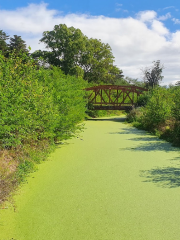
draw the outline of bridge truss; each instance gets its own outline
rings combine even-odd
[[[123,110],[132,109],[133,107],[137,102],[139,96],[145,91],[147,91],[147,89],[141,87],[129,85],[129,86],[109,85],[98,85],[100,86],[89,87],[91,88],[87,88],[84,90],[88,91],[88,99],[89,105],[92,105],[94,110]]]

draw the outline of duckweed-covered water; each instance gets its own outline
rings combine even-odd
[[[173,147],[168,143],[137,129],[130,127],[122,122],[123,118],[113,118],[90,120],[86,122],[84,131],[80,137],[69,140],[65,143],[60,145],[56,151],[51,155],[49,161],[39,165],[39,171],[32,174],[28,179],[28,183],[24,183],[15,199],[16,206],[15,210],[10,206],[6,209],[0,209],[0,240],[8,240],[12,239],[21,240],[176,240],[180,239],[180,155],[178,149]]]

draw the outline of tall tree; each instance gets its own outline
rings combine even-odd
[[[87,39],[80,30],[73,27],[68,28],[65,24],[61,24],[59,25],[55,25],[53,31],[47,31],[43,33],[43,37],[39,41],[45,43],[46,47],[51,52],[44,51],[43,54],[39,52],[43,58],[44,56],[48,62],[49,63],[53,65],[61,67],[65,74],[69,74],[73,68],[77,65],[82,52],[84,52],[85,48],[86,39]]]
[[[55,25],[53,31],[47,31],[43,33],[43,37],[39,40],[44,43],[49,51],[37,51],[32,54],[33,57],[36,58],[41,56],[45,62],[53,65],[61,67],[65,74],[70,74],[79,76],[84,76],[84,80],[85,79],[90,82],[92,81],[99,82],[109,82],[113,83],[113,81],[117,75],[121,75],[122,71],[113,65],[114,59],[111,48],[110,48],[109,44],[103,44],[100,40],[94,39],[89,39],[82,33],[80,29],[76,29],[73,27],[68,28],[65,24]]]
[[[95,81],[98,83],[102,82],[109,83],[114,83],[116,77],[121,75],[122,77],[122,71],[115,66],[113,65],[114,59],[114,57],[112,53],[111,47],[107,44],[102,43],[101,40],[93,39],[91,38],[86,41],[86,49],[83,53],[79,62],[79,64],[84,71],[84,79],[89,81],[90,82]]]
[[[14,52],[13,51],[17,54],[19,54],[21,52],[28,53],[28,51],[26,47],[26,44],[24,40],[22,40],[21,36],[14,35],[14,37],[12,38],[10,38],[9,48],[10,52]]]
[[[165,66],[161,65],[160,60],[158,60],[153,62],[153,66],[148,68],[146,68],[142,70],[144,77],[144,81],[147,86],[148,87],[150,87],[155,88],[153,87],[158,86],[160,81],[162,81],[163,77],[161,74],[162,74],[162,69],[163,71],[164,67]]]
[[[3,30],[0,30],[0,52],[1,50],[3,55],[7,55],[8,53],[8,45],[6,41],[10,38],[9,37]]]

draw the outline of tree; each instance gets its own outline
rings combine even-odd
[[[113,65],[114,59],[110,46],[101,42],[101,40],[93,39],[89,39],[82,33],[80,29],[76,29],[73,27],[68,28],[65,24],[59,24],[61,25],[56,25],[52,31],[47,31],[43,33],[43,37],[39,41],[45,43],[46,47],[49,51],[36,51],[31,55],[35,58],[42,57],[43,60],[40,60],[42,64],[49,64],[54,65],[59,67],[63,70],[65,74],[80,76],[84,76],[84,79],[90,82],[93,81],[98,82],[109,82],[113,83],[114,80],[117,75],[122,75],[122,71]]]
[[[117,76],[122,77],[122,70],[113,65],[114,59],[114,57],[112,53],[111,47],[107,44],[102,43],[101,40],[94,39],[90,38],[92,39],[87,39],[86,44],[86,48],[79,62],[79,64],[84,71],[84,79],[89,81],[88,82],[96,81],[98,83],[102,82],[107,83],[114,83]]]
[[[9,37],[5,32],[2,31],[4,30],[0,30],[0,51],[2,51],[2,54],[6,56],[8,52],[8,45],[6,41],[10,38]]]
[[[55,25],[53,31],[49,31],[43,32],[43,37],[39,41],[45,43],[46,47],[46,48],[51,51],[37,51],[31,56],[36,57],[40,56],[45,59],[46,62],[53,65],[61,67],[65,74],[69,74],[72,68],[73,68],[78,65],[79,60],[82,52],[84,52],[87,37],[84,36],[80,30],[73,27],[68,28],[65,24],[61,24],[59,25]]]
[[[177,86],[180,86],[180,81],[178,81],[174,84]]]
[[[150,87],[155,88],[153,87],[158,86],[160,81],[162,81],[163,77],[161,74],[162,74],[162,70],[164,69],[164,66],[160,64],[160,60],[158,60],[153,62],[153,66],[148,68],[143,69],[142,71],[144,75],[144,81],[147,87]]]
[[[10,42],[9,47],[10,52],[14,52],[13,51],[17,54],[19,54],[21,52],[28,53],[28,51],[26,47],[26,44],[24,40],[22,40],[21,36],[14,35],[14,37],[12,38],[10,38]]]

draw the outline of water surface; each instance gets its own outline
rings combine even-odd
[[[148,134],[144,131],[138,130],[123,123],[123,117],[90,120],[86,122],[84,132],[77,138],[72,139],[58,146],[57,150],[50,156],[49,160],[39,166],[39,171],[32,174],[28,179],[28,184],[23,185],[15,199],[16,203],[16,212],[11,208],[0,211],[0,240],[8,240],[12,238],[18,240],[116,240],[180,240],[180,155],[178,149],[173,147],[168,143]]]

